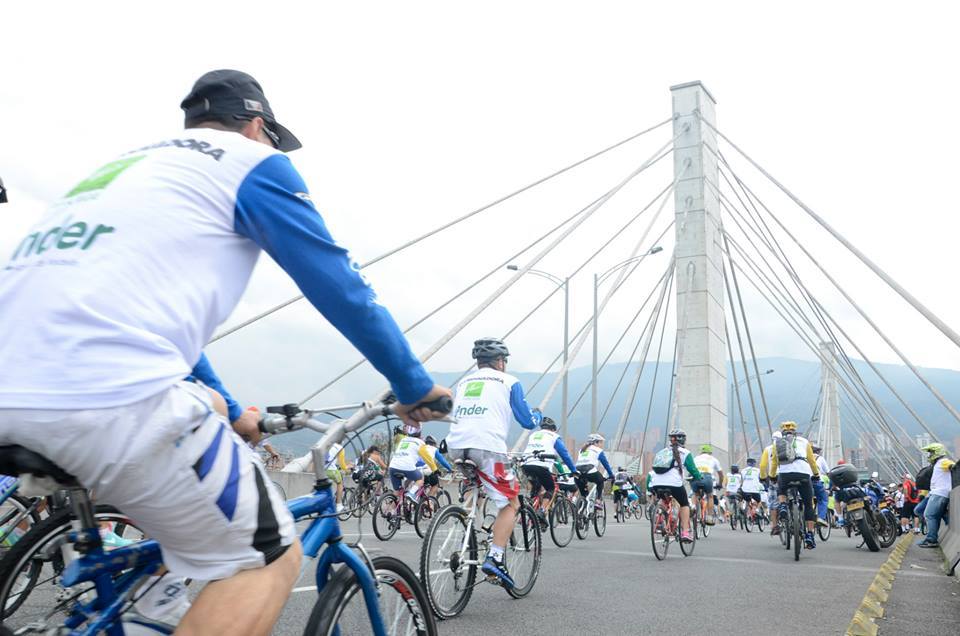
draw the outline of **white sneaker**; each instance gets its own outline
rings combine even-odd
[[[915,528],[914,527],[913,532],[915,535],[919,535],[921,533],[920,528]]]
[[[166,623],[172,625],[178,624],[191,605],[184,578],[168,574],[161,577],[152,576],[142,585],[149,590],[133,605],[136,612],[149,619]],[[162,579],[154,584],[158,578]]]
[[[338,503],[336,506],[336,511],[337,513],[341,513],[344,509],[344,507],[342,503]]]

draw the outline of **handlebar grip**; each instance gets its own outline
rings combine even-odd
[[[417,408],[428,408],[436,413],[448,414],[452,411],[453,399],[449,397],[445,396],[429,402],[424,402],[417,405]]]

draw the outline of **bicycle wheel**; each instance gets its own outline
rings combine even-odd
[[[589,533],[589,525],[590,521],[586,510],[588,503],[586,499],[582,497],[578,500],[575,518],[575,530],[577,537],[581,540],[585,540]]]
[[[644,507],[644,515],[647,520],[652,522],[654,514],[656,507],[656,503],[651,503]]]
[[[528,502],[524,501],[517,516],[516,522],[505,552],[504,559],[516,586],[505,589],[512,598],[521,598],[529,594],[533,588],[539,573],[542,555],[542,537],[539,521],[532,507]]]
[[[833,517],[833,512],[828,509],[826,518],[827,526],[822,526],[818,524],[817,528],[817,532],[820,539],[825,542],[829,540],[834,522]]]
[[[764,516],[761,511],[757,510],[754,516],[754,521],[756,524],[758,531],[762,533],[764,530]]]
[[[70,509],[62,509],[39,522],[12,547],[0,561],[0,605],[3,609],[3,622],[8,628],[17,629],[33,622],[52,628],[61,626],[74,602],[95,586],[92,582],[82,583],[70,589],[59,585],[61,573],[68,563],[69,546],[59,547],[62,537],[71,530],[72,513]],[[101,527],[125,541],[135,542],[144,539],[144,533],[131,523],[129,518],[110,506],[98,505],[95,509],[95,516]]]
[[[420,575],[431,609],[438,618],[445,619],[455,617],[464,610],[472,594],[476,580],[478,567],[478,554],[475,530],[467,531],[467,511],[458,506],[449,506],[441,510],[432,520],[421,547],[420,562]]]
[[[605,500],[600,502],[600,507],[595,509],[595,514],[593,520],[594,531],[597,537],[602,537],[606,529],[607,519],[606,504]]]
[[[450,495],[445,489],[441,488],[437,492],[436,498],[440,504],[441,507],[445,507],[451,505],[452,500]]]
[[[748,533],[753,532],[751,527],[752,523],[748,517],[746,511],[741,511],[740,515],[742,528]]]
[[[421,538],[423,538],[431,520],[440,508],[440,505],[436,497],[430,496],[426,496],[417,504],[414,519],[414,525],[417,535]]]
[[[665,511],[657,505],[652,513],[653,519],[650,526],[651,538],[651,542],[654,554],[658,561],[666,558],[669,545],[669,535],[666,525],[667,521]]]
[[[401,523],[399,505],[398,499],[394,493],[389,492],[384,494],[378,499],[373,516],[373,527],[375,535],[382,541],[387,541],[395,535]]]
[[[803,523],[799,508],[795,502],[791,502],[789,512],[791,531],[793,535],[793,544],[794,560],[798,562],[803,545],[802,542],[803,541],[801,528]]]
[[[572,502],[565,497],[559,496],[555,499],[554,505],[551,508],[549,516],[550,533],[554,544],[561,548],[565,547],[569,544],[573,537],[575,520],[575,512]]]
[[[356,504],[356,493],[354,488],[350,487],[344,487],[342,495],[342,499],[341,503],[344,509],[337,516],[340,521],[346,521],[351,517],[352,511]]]
[[[0,505],[0,556],[6,553],[10,547],[18,541],[34,525],[40,521],[40,516],[34,505],[34,500],[14,493]]]
[[[387,556],[373,558],[373,566],[379,586],[378,591],[379,609],[388,635],[402,635],[433,636],[438,634],[436,622],[429,609],[425,591],[411,569],[400,560]],[[368,615],[362,587],[354,571],[348,567],[342,567],[333,576],[320,593],[314,606],[303,634],[311,636],[330,636],[334,634],[357,634],[373,632]]]
[[[712,528],[712,526],[705,523],[703,521],[705,517],[698,517],[698,521],[702,536],[704,539],[709,536]],[[716,524],[716,515],[715,510],[712,516],[712,521]]]
[[[688,543],[679,540],[681,552],[685,556],[691,556],[694,552],[696,544],[698,531],[697,526],[698,522],[696,516],[691,514],[690,517],[691,530],[690,534],[692,541]],[[682,524],[678,524],[678,528],[682,526]],[[680,539],[678,529],[678,540]]]

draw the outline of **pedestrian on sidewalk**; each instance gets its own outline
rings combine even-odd
[[[927,527],[927,534],[924,540],[917,544],[921,547],[930,548],[939,547],[939,528],[941,521],[947,518],[947,509],[952,482],[951,471],[955,461],[947,457],[946,449],[940,442],[926,445],[922,450],[926,452],[932,468],[929,493],[924,511],[924,515]]]
[[[900,514],[900,520],[903,533],[908,532],[915,513],[915,509],[920,500],[916,483],[914,482],[910,473],[905,473],[901,484],[903,496],[903,502]],[[914,528],[915,532],[919,533],[919,523]]]

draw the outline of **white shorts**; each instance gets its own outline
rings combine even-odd
[[[296,537],[292,518],[257,456],[213,409],[207,390],[191,382],[180,382],[163,393],[128,406],[80,411],[0,409],[0,444],[18,444],[43,455],[95,491],[96,502],[117,506],[151,537],[161,544],[164,563],[175,574],[200,580],[223,579],[245,569],[261,567],[279,557]]]
[[[495,504],[498,511],[506,506],[510,499],[516,498],[519,494],[519,483],[512,471],[508,456],[504,454],[480,449],[449,449],[448,455],[452,462],[458,459],[469,459],[476,463],[478,475],[488,498]]]

